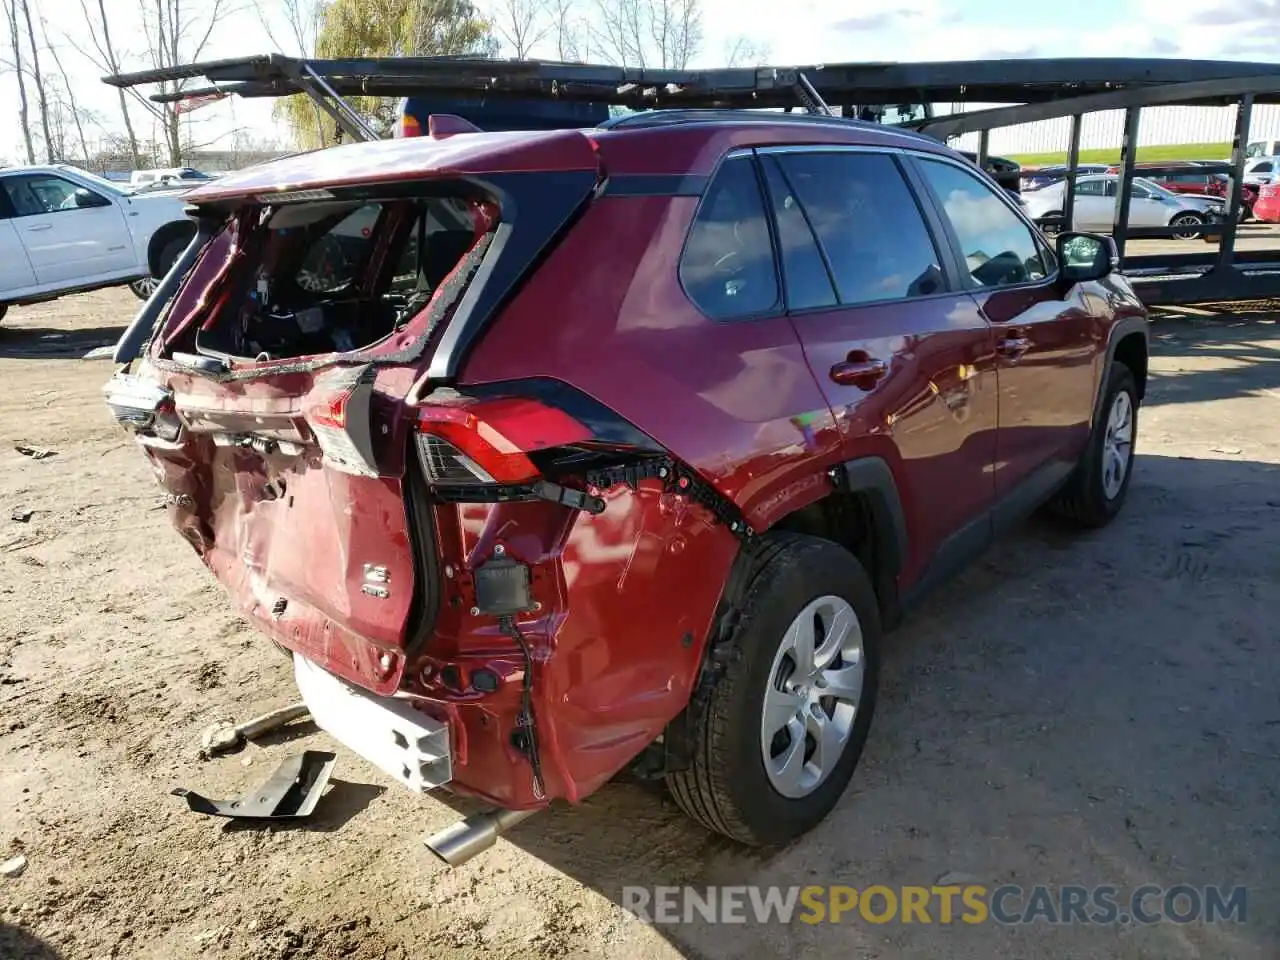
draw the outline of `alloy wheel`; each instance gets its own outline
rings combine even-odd
[[[1120,492],[1129,469],[1132,455],[1133,429],[1133,403],[1129,393],[1123,389],[1116,393],[1109,412],[1103,446],[1102,469],[1102,484],[1104,493],[1108,500],[1113,500]]]

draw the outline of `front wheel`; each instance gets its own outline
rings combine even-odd
[[[1067,486],[1050,505],[1055,513],[1079,527],[1099,528],[1109,523],[1119,512],[1126,497],[1132,474],[1139,402],[1135,378],[1127,365],[1113,361],[1108,374],[1106,391],[1085,452]]]
[[[1194,213],[1180,213],[1170,221],[1170,227],[1190,227],[1199,228],[1205,223],[1204,218]],[[1185,240],[1194,240],[1200,237],[1200,229],[1191,229],[1173,233],[1174,239]]]
[[[727,665],[691,719],[691,762],[689,768],[668,774],[667,783],[679,807],[708,828],[748,845],[785,843],[811,830],[835,807],[853,774],[869,732],[878,681],[880,626],[879,610],[871,582],[858,560],[843,547],[819,538],[790,534],[767,534],[752,546],[755,564],[727,650]]]

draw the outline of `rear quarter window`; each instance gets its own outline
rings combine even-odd
[[[725,160],[712,182],[695,216],[679,265],[679,277],[687,295],[704,314],[715,319],[730,319],[760,315],[774,311],[779,305],[779,285],[764,201],[754,164],[748,157]]]

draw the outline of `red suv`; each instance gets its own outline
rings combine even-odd
[[[836,118],[658,110],[583,130],[483,134],[441,121],[433,137],[346,145],[241,171],[188,194],[201,232],[116,351],[134,366],[106,387],[115,418],[133,432],[168,495],[173,521],[249,620],[292,655],[299,688],[317,723],[414,791],[445,786],[502,807],[485,836],[556,798],[579,801],[626,767],[667,781],[678,804],[707,827],[749,844],[785,841],[813,828],[837,803],[864,749],[875,704],[882,635],[921,594],[1042,503],[1084,528],[1108,523],[1126,498],[1149,353],[1146,316],[1103,237],[1065,233],[1052,246],[992,178],[927,137]]]

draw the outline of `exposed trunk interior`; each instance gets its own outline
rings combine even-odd
[[[232,243],[211,244],[207,256],[224,260],[215,271],[198,271],[182,299],[193,305],[199,327],[193,338],[170,335],[187,343],[168,345],[216,359],[263,362],[366,349],[393,334],[424,309],[457,265],[487,229],[487,203],[456,197],[432,197],[381,201],[323,199],[241,210],[226,228],[235,235]],[[175,304],[175,313],[186,313],[182,304]]]

